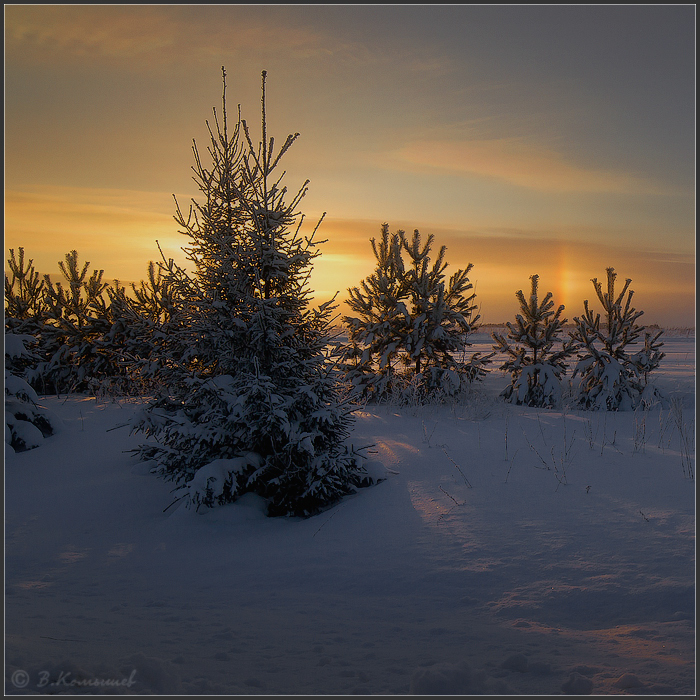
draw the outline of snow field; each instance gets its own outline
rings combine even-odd
[[[387,480],[308,520],[267,518],[257,496],[199,514],[171,504],[171,485],[157,479],[126,453],[142,439],[118,427],[138,406],[137,402],[101,403],[84,397],[48,398],[42,402],[63,420],[62,430],[35,450],[6,456],[6,692],[80,692],[87,689],[42,683],[42,679],[134,678],[130,693],[241,694],[562,694],[693,694],[695,686],[694,649],[695,589],[694,535],[695,483],[687,476],[694,464],[694,338],[668,339],[657,384],[675,400],[675,405],[625,413],[538,410],[504,404],[495,398],[509,379],[494,370],[464,406],[366,407],[358,413],[352,440],[388,469]],[[28,674],[25,688],[13,683],[18,670]]]

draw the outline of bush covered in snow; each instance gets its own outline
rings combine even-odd
[[[509,333],[507,337],[495,332],[491,334],[496,344],[495,349],[506,354],[507,358],[500,369],[511,373],[511,384],[500,394],[508,401],[529,406],[554,407],[560,405],[562,393],[561,377],[566,371],[566,360],[576,352],[572,342],[563,343],[559,349],[554,349],[555,343],[560,343],[560,336],[566,319],[562,319],[563,305],[553,310],[552,294],[548,293],[542,301],[538,302],[538,275],[532,275],[531,280],[531,291],[528,299],[520,289],[516,294],[521,310],[516,316],[515,324],[507,323]]]
[[[55,421],[47,411],[38,404],[39,399],[33,388],[23,379],[12,372],[11,367],[32,359],[33,353],[24,346],[35,341],[32,336],[15,334],[5,334],[5,443],[14,451],[23,451],[37,447],[42,444],[44,438],[54,433],[56,428]]]

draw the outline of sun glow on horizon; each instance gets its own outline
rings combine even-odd
[[[556,308],[563,303],[568,321],[583,312],[583,300],[596,301],[590,278],[602,278],[606,267],[615,267],[622,279],[631,277],[637,305],[645,311],[645,322],[672,325],[691,325],[690,314],[694,319],[694,257],[667,254],[664,262],[655,251],[630,253],[610,245],[591,248],[587,243],[531,237],[525,233],[484,235],[455,230],[390,224],[390,231],[419,229],[424,236],[435,234],[433,254],[446,244],[447,276],[472,263],[470,275],[483,323],[501,323],[513,319],[519,308],[515,295],[519,288],[528,294],[531,275],[538,273],[540,300],[550,291]],[[25,248],[25,258],[34,260],[35,269],[44,274],[57,275],[59,262],[71,250],[77,250],[82,261],[89,261],[92,269],[104,269],[106,278],[138,282],[145,278],[148,262],[171,258],[184,267],[190,267],[183,249],[188,239],[177,231],[172,195],[161,193],[73,188],[39,188],[35,190],[6,192],[5,235],[6,259],[9,249]],[[314,262],[310,283],[314,303],[322,303],[336,296],[340,314],[347,315],[348,287],[356,287],[375,270],[376,263],[369,240],[380,235],[381,222],[325,218],[317,233],[321,254]],[[662,274],[657,278],[648,279],[645,272],[652,266]],[[681,298],[689,300],[685,308],[672,301]],[[307,221],[315,221],[319,218],[309,214]]]
[[[568,320],[581,313],[584,299],[595,301],[591,281],[613,266],[622,279],[629,277],[645,322],[689,326],[695,323],[695,40],[692,7],[624,8],[597,6],[575,8],[332,6],[34,6],[8,5],[5,9],[5,250],[22,248],[41,273],[56,274],[58,262],[72,249],[107,277],[137,281],[144,278],[148,262],[165,256],[187,266],[171,191],[184,207],[202,196],[191,178],[193,138],[206,161],[207,121],[221,104],[221,66],[227,66],[228,109],[239,103],[256,145],[259,139],[260,72],[268,71],[268,131],[280,146],[289,132],[302,135],[281,163],[290,193],[308,179],[311,186],[301,205],[308,229],[327,211],[317,238],[326,239],[309,284],[319,304],[337,294],[339,303],[375,269],[369,241],[387,220],[391,229],[435,234],[435,250],[447,245],[448,274],[469,265],[484,323],[512,320],[518,308],[515,292],[529,289],[529,276],[539,274],[541,295],[550,292]],[[624,21],[630,31],[612,33],[608,29]]]

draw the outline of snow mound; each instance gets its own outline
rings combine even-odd
[[[38,396],[33,388],[23,379],[7,371],[5,373],[5,395],[15,396],[24,401],[38,402],[39,400]]]
[[[32,387],[24,380],[8,371],[5,371],[5,442],[9,449],[10,453],[33,449],[43,444],[44,438],[55,433],[59,422],[58,418],[38,404],[38,396]]]
[[[6,422],[5,441],[8,446],[15,451],[20,451],[32,449],[38,447],[43,443],[44,436],[42,432],[39,428],[29,421],[18,418],[8,411],[6,418]]]
[[[613,687],[624,690],[643,687],[645,685],[635,674],[629,673],[625,673],[617,679],[613,685]]]
[[[561,689],[565,694],[574,695],[588,695],[592,693],[594,685],[592,680],[574,671],[566,682],[562,684]]]
[[[363,465],[371,483],[376,484],[387,479],[388,475],[388,471],[384,464],[376,460],[368,460]]]
[[[26,343],[36,342],[34,338],[29,335],[6,333],[5,336],[5,355],[12,359],[24,357],[31,357],[31,353],[26,349],[25,344]]]

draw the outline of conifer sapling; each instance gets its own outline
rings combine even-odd
[[[542,300],[538,300],[539,275],[531,275],[531,293],[527,299],[521,289],[516,294],[522,312],[516,315],[515,323],[507,322],[509,332],[507,337],[494,332],[492,337],[496,343],[495,349],[506,354],[508,358],[500,368],[511,373],[511,384],[500,394],[508,401],[529,406],[556,407],[561,401],[561,377],[566,371],[566,361],[575,351],[575,347],[571,341],[554,350],[567,319],[562,319],[563,305],[554,310],[552,294],[548,292]]]
[[[659,394],[648,382],[648,374],[656,369],[664,355],[659,348],[664,344],[659,341],[662,331],[653,335],[646,333],[643,349],[630,356],[627,346],[634,346],[645,329],[636,322],[644,314],[630,305],[634,293],[630,288],[631,280],[627,279],[621,292],[615,293],[616,273],[613,268],[607,268],[607,289],[595,278],[591,280],[603,310],[605,323],[601,324],[601,316],[589,307],[588,300],[584,301],[584,315],[574,318],[576,326],[571,338],[580,346],[579,361],[574,371],[574,377],[580,376],[576,399],[582,408],[597,410],[628,410],[636,408],[640,403],[653,400]]]
[[[381,228],[381,240],[370,239],[377,264],[374,272],[357,287],[349,289],[348,306],[359,315],[343,318],[350,331],[350,341],[345,351],[345,367],[348,378],[364,397],[375,400],[409,392],[414,400],[422,401],[456,394],[466,384],[482,376],[491,355],[483,357],[477,352],[467,359],[465,355],[469,334],[475,330],[479,317],[472,285],[468,277],[472,265],[456,271],[448,280],[445,274],[447,266],[445,260],[446,246],[442,246],[432,265],[430,254],[435,239],[431,233],[423,245],[418,229],[409,240],[403,230],[390,235],[386,222]]]

